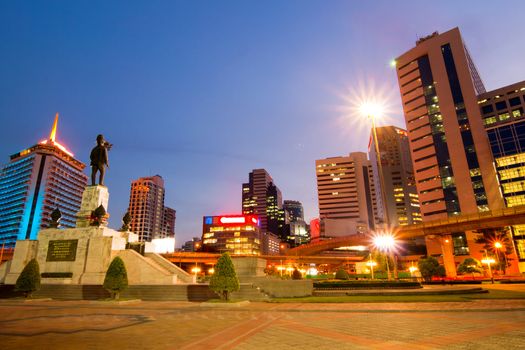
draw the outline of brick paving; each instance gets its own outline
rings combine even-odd
[[[244,307],[213,308],[187,302],[142,302],[134,304],[118,305],[109,302],[65,301],[41,301],[1,300],[0,305],[0,349],[7,349],[193,349],[269,349],[273,350],[290,349],[456,349],[525,349],[525,300],[480,300],[468,302],[413,303],[292,304],[252,303]]]

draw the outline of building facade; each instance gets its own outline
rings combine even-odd
[[[380,153],[381,165],[386,203],[383,204],[379,195],[378,202],[387,207],[382,210],[384,218],[387,213],[389,219],[384,221],[390,226],[410,225],[421,222],[421,216],[413,169],[408,140],[408,134],[406,130],[393,126],[376,127],[377,140],[378,148]],[[376,147],[370,147],[369,155],[374,171],[374,183],[379,192],[381,188],[379,178],[379,168],[377,162]],[[374,133],[371,133],[371,145],[375,144]]]
[[[268,231],[268,213],[275,218],[278,216],[278,212],[282,207],[282,197],[281,192],[277,186],[275,186],[273,179],[265,169],[255,169],[249,173],[249,182],[242,185],[242,213],[246,215],[252,214],[257,215],[260,221],[260,229],[263,234]]]
[[[478,101],[490,143],[501,190],[507,207],[525,205],[525,84],[525,80],[478,96]],[[525,271],[525,225],[517,225],[512,227],[513,242],[519,261],[520,271]]]
[[[284,200],[283,205],[284,216],[283,241],[287,242],[292,248],[310,242],[309,226],[304,219],[304,210],[301,202],[292,200]]]
[[[366,233],[374,229],[378,215],[378,208],[371,163],[364,152],[353,152],[348,156],[327,158],[316,161],[316,168],[320,224],[320,238],[326,238],[343,236],[355,234]]]
[[[131,185],[129,207],[129,212],[132,217],[131,227],[131,231],[139,235],[139,241],[150,241],[156,238],[161,238],[174,237],[175,231],[175,210],[165,207],[164,204],[165,194],[164,181],[161,176],[156,175],[151,177],[143,177],[136,180],[132,181]]]
[[[57,115],[51,133],[48,139],[11,156],[10,161],[2,170],[0,174],[0,245],[7,247],[14,247],[16,240],[36,239],[39,230],[48,227],[50,220],[50,213],[58,207],[62,214],[60,226],[66,228],[76,227],[76,215],[80,208],[82,194],[87,184],[87,177],[83,172],[86,165],[74,158],[73,154],[56,141],[56,135],[58,119]]]
[[[417,41],[416,46],[396,59],[396,68],[407,129],[421,213],[423,221],[442,219],[461,214],[468,214],[500,209],[504,206],[494,166],[490,147],[479,109],[477,95],[484,93],[485,89],[468,51],[464,44],[458,29],[455,28],[442,34],[436,32]],[[448,238],[438,241],[427,240],[427,249],[430,254],[438,256],[443,254],[447,275],[455,276],[455,265],[469,254],[481,260],[481,247],[475,243],[477,232],[455,232]],[[448,248],[444,243],[453,245]]]
[[[256,215],[229,215],[227,216],[207,216],[203,217],[202,251],[221,253],[228,252],[234,255],[260,255],[263,251],[263,245],[262,243],[263,237],[260,232],[259,219]]]

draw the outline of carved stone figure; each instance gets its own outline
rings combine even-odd
[[[129,231],[130,227],[130,224],[132,220],[132,218],[129,212],[128,213],[127,211],[122,220],[123,224],[120,230],[120,231],[125,232]]]
[[[58,207],[52,211],[50,215],[51,219],[51,223],[50,221],[49,226],[51,228],[58,228],[59,226],[59,222],[62,216],[62,214]]]

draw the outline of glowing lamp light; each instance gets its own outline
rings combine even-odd
[[[481,262],[484,264],[491,265],[495,263],[496,262],[495,259],[491,258],[486,258],[481,260]]]
[[[208,272],[210,275],[214,274],[215,271],[214,268],[210,268],[208,271]]]
[[[201,272],[201,268],[196,266],[192,268],[191,271],[192,273],[197,274]]]
[[[380,116],[384,114],[384,109],[385,109],[383,105],[377,102],[371,101],[365,101],[365,102],[361,104],[359,108],[359,112],[363,115],[369,117],[376,117]]]
[[[373,242],[374,244],[378,249],[386,251],[391,249],[395,247],[395,240],[393,236],[388,234],[383,234],[374,237]]]
[[[282,271],[286,269],[284,266],[277,266],[277,270]]]
[[[495,248],[500,249],[502,248],[502,244],[499,242],[495,242],[494,244]]]
[[[373,261],[369,261],[365,264],[368,266],[373,267],[377,266],[377,262]]]
[[[409,269],[410,273],[415,273],[413,272],[418,271],[418,268],[414,266],[410,266]]]
[[[318,275],[318,271],[315,267],[311,267],[307,270],[307,274],[311,276],[315,276]]]
[[[392,67],[396,67],[397,63],[398,62],[394,59],[393,58],[390,62],[390,66]]]

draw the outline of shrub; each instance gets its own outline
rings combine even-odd
[[[117,256],[113,260],[110,265],[108,269],[104,280],[103,287],[111,293],[113,299],[118,300],[121,292],[127,288],[128,284],[127,273],[124,262],[121,258]]]
[[[377,281],[355,280],[351,280],[349,281],[324,281],[314,282],[313,285],[315,289],[358,289],[381,288],[417,288],[421,287],[420,283],[411,281]]]
[[[296,268],[295,267],[292,273],[292,279],[294,280],[298,280],[302,279],[302,275],[300,271]]]
[[[210,284],[209,285],[210,289],[217,293],[222,300],[229,300],[230,294],[231,292],[239,290],[240,286],[238,278],[236,274],[234,266],[229,253],[225,252],[219,258],[215,267],[215,271],[210,280]]]
[[[481,265],[479,261],[473,258],[466,258],[458,267],[457,271],[461,274],[472,274],[481,272]]]
[[[350,278],[348,273],[347,272],[347,271],[342,268],[341,268],[336,272],[335,277],[335,279],[342,280],[348,280]]]
[[[419,270],[421,274],[425,281],[430,281],[434,277],[440,277],[445,276],[445,271],[444,267],[440,265],[437,259],[431,256],[419,260],[418,264]]]
[[[40,287],[40,276],[39,265],[36,259],[31,259],[28,263],[24,268],[17,280],[15,286],[15,291],[19,291],[23,292],[26,298],[30,298],[33,292],[37,291]]]

